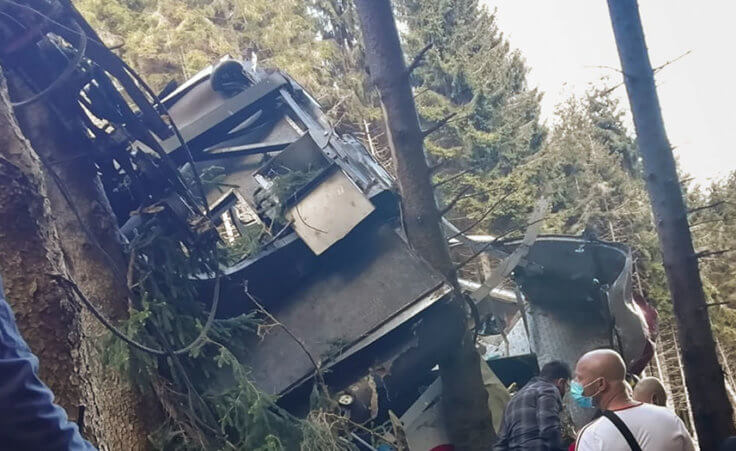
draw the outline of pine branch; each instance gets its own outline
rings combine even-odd
[[[414,58],[409,66],[407,67],[406,74],[409,75],[418,67],[420,66],[425,55],[433,46],[433,43],[429,43],[422,49],[420,51]]]
[[[705,258],[717,256],[736,250],[736,248],[731,248],[727,249],[714,251],[703,251],[695,253],[694,256],[696,259],[700,259]]]
[[[428,167],[430,175],[434,173],[443,167],[448,164],[449,160],[442,160],[435,164]]]
[[[497,201],[487,210],[483,213],[479,219],[469,226],[461,230],[457,233],[448,238],[448,241],[459,236],[463,235],[477,226],[483,221],[504,201],[518,190],[513,190],[502,197]]]
[[[710,223],[719,222],[723,222],[724,224],[728,224],[732,223],[731,218],[717,218],[713,219],[705,220],[698,222],[689,225],[690,229],[691,228],[701,225]]]
[[[688,51],[677,57],[673,59],[668,61],[661,65],[654,68],[653,69],[653,73],[655,74],[663,69],[668,66],[676,62],[692,53],[692,50],[688,50]]]
[[[618,68],[612,67],[613,66],[597,65],[593,65],[591,66],[585,66],[586,68],[601,69],[611,70],[617,72],[624,75],[623,71]]]
[[[698,207],[688,210],[687,214],[690,214],[704,210],[714,208],[724,204],[730,203],[724,200],[721,200],[704,206]]]
[[[443,209],[439,212],[440,216],[444,216],[448,212],[457,204],[457,202],[464,198],[465,194],[472,189],[472,186],[467,186],[460,190],[460,191]]]
[[[538,220],[527,223],[520,227],[513,228],[495,238],[495,239],[487,243],[481,248],[464,261],[459,264],[455,266],[455,270],[459,270],[494,245],[498,244],[500,240],[510,234],[540,222],[546,219],[546,215],[545,217],[538,219]]]
[[[429,87],[426,87],[422,89],[414,94],[413,97],[415,99],[427,92],[431,90],[430,89]]]
[[[422,137],[425,138],[429,135],[438,130],[449,123],[451,119],[457,115],[457,112],[453,112],[426,130],[422,130]]]
[[[445,184],[453,181],[457,179],[466,174],[471,172],[471,169],[466,169],[456,174],[441,181],[440,181],[433,185],[434,190],[435,189]]]

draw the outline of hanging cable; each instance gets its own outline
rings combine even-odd
[[[71,76],[77,68],[85,54],[87,46],[87,36],[75,20],[74,24],[78,29],[80,33],[80,41],[78,44],[77,52],[61,74],[49,84],[46,88],[24,100],[10,103],[15,108],[26,106],[39,100],[57,88]]]
[[[206,195],[199,172],[196,166],[190,147],[182,135],[178,127],[166,107],[157,95],[135,70],[130,67],[126,62],[116,55],[119,61],[130,75],[132,76],[149,95],[161,111],[167,118],[171,127],[186,155],[189,163],[191,165],[196,184],[200,193],[206,214],[209,218],[210,209],[207,200]]]
[[[211,307],[205,324],[198,337],[185,347],[171,352],[153,349],[137,342],[127,336],[113,325],[89,300],[81,291],[76,283],[62,276],[55,276],[69,285],[83,303],[99,321],[115,335],[131,346],[141,351],[155,355],[184,354],[200,344],[206,337],[213,323],[219,302],[221,274],[218,270],[215,281],[215,288]],[[69,207],[72,211],[88,239],[103,253],[110,263],[113,271],[120,280],[125,280],[111,255],[104,249],[98,239],[87,226],[72,199],[67,187],[56,171],[39,155],[42,163],[55,182]]]
[[[51,276],[65,284],[72,289],[82,302],[99,321],[117,337],[132,347],[139,350],[153,355],[162,356],[173,354],[178,355],[187,353],[204,342],[213,323],[219,302],[220,294],[220,274],[216,275],[212,306],[205,324],[197,337],[185,347],[171,351],[167,351],[155,349],[142,344],[130,338],[111,323],[91,302],[81,291],[76,283],[62,275],[52,274]]]
[[[172,351],[154,349],[133,340],[113,325],[90,301],[80,289],[76,283],[62,276],[55,276],[68,285],[97,319],[116,336],[134,348],[147,353],[160,356],[185,354],[201,344],[206,339],[207,335],[213,324],[219,302],[220,292],[221,273],[217,271],[212,304],[206,321],[200,333],[193,341],[183,348]],[[74,30],[54,20],[33,8],[10,0],[0,0],[6,3],[29,10],[36,14],[65,29],[72,31],[80,36],[77,52],[74,58],[59,76],[51,84],[41,91],[24,100],[11,103],[13,107],[22,107],[36,102],[55,89],[76,70],[86,51],[88,39],[87,35],[77,21],[74,21]],[[208,218],[210,212],[200,175],[194,163],[193,156],[189,147],[164,104],[146,82],[126,63],[118,57],[118,59],[125,69],[151,97],[168,119],[170,124],[192,167],[195,178]],[[78,221],[88,239],[105,255],[117,277],[122,279],[122,274],[114,260],[87,226],[80,213],[76,207],[66,186],[54,169],[46,162],[44,158],[40,158],[42,163],[54,180],[66,202]]]

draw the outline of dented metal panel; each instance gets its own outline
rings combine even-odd
[[[389,225],[370,223],[359,226],[350,237],[337,243],[317,258],[314,269],[294,290],[276,300],[263,299],[271,305],[271,312],[296,335],[301,338],[312,355],[324,361],[335,358],[405,309],[443,284],[443,279],[424,262],[411,253],[406,245]],[[274,394],[281,393],[302,379],[313,374],[314,368],[308,357],[296,342],[281,329],[275,328],[243,359],[253,370],[254,379],[262,389]]]
[[[292,226],[296,232],[305,242],[315,254],[320,255],[336,242],[343,238],[375,209],[374,207],[342,172],[338,171],[329,175],[319,184],[287,211],[287,217],[294,222]]]

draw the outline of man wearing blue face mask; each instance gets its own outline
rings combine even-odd
[[[494,451],[554,451],[564,449],[561,438],[560,414],[562,409],[562,397],[565,393],[572,373],[568,365],[559,361],[552,361],[543,366],[539,376],[528,383],[516,394],[512,397],[506,407],[499,435],[499,439],[495,446]]]
[[[623,360],[619,354],[611,350],[595,350],[582,356],[575,367],[575,379],[571,382],[570,393],[573,399],[579,406],[588,408],[597,407],[602,411],[602,416],[588,424],[579,432],[575,450],[587,451],[694,451],[693,441],[682,421],[672,412],[663,407],[636,401],[632,398],[625,380],[626,368]]]

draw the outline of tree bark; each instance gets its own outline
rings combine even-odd
[[[390,0],[357,0],[356,4],[364,39],[367,63],[370,76],[380,95],[387,133],[402,199],[402,220],[408,241],[412,248],[452,284],[457,287],[456,274],[440,224],[440,217],[431,183],[431,174],[423,148],[423,137],[394,18]],[[487,403],[487,393],[483,387],[479,358],[472,335],[467,329],[466,318],[461,298],[457,294],[454,304],[459,314],[451,322],[448,318],[448,327],[457,327],[457,351],[439,359],[443,388],[443,402],[448,431],[457,450],[490,449],[495,438]]]
[[[715,449],[728,436],[735,434],[731,408],[724,384],[722,370],[718,362],[702,285],[687,218],[687,212],[676,170],[676,165],[665,130],[636,0],[608,0],[608,4],[630,104],[646,175],[646,180],[661,246],[668,283],[672,298],[682,353],[687,388],[692,405],[696,428],[702,449]]]
[[[0,71],[0,266],[7,300],[12,307],[21,333],[40,361],[40,377],[52,390],[56,397],[55,402],[64,408],[72,419],[77,418],[77,409],[81,402],[81,383],[75,370],[75,355],[79,353],[80,327],[78,319],[79,309],[73,298],[51,275],[66,272],[39,162],[17,125],[6,94],[4,77]]]
[[[33,147],[24,152],[33,156],[36,166],[32,169],[50,214],[43,222],[54,234],[54,238],[45,242],[29,237],[23,241],[36,244],[38,253],[53,247],[58,273],[69,275],[111,320],[123,319],[127,312],[127,287],[120,271],[116,274],[111,267],[112,263],[89,238],[63,197],[56,183],[39,163],[38,156],[45,161],[61,160],[91,150],[92,144],[84,135],[73,114],[63,119],[54,114],[45,102],[38,102],[15,111],[18,123]],[[76,308],[70,313],[71,319],[52,326],[57,331],[72,329],[74,340],[69,346],[69,366],[42,375],[55,392],[66,392],[69,382],[77,389],[74,398],[61,404],[76,413],[76,404],[86,406],[84,435],[103,449],[141,450],[150,448],[147,438],[156,416],[155,404],[138,393],[128,379],[115,370],[103,366],[100,343],[106,335],[106,330],[86,309]],[[75,158],[54,167],[73,199],[86,225],[120,268],[126,268],[116,224],[92,161],[85,158]],[[39,334],[30,345],[33,350],[41,349],[41,369],[45,366],[48,355],[45,351],[49,341],[56,341],[53,336]],[[14,97],[27,97],[30,93],[21,80],[10,74],[9,87]],[[25,321],[19,318],[19,326],[24,335],[35,329],[36,320]],[[27,272],[31,262],[23,262],[5,270],[20,273]],[[76,306],[76,299],[66,294],[72,305]],[[17,302],[23,302],[23,297],[17,297]]]

